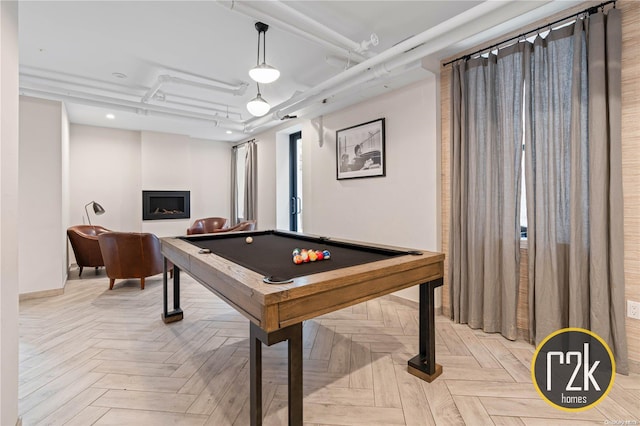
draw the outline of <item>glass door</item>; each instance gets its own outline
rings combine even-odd
[[[290,231],[302,232],[302,205],[303,201],[302,196],[302,137],[301,132],[297,132],[290,135],[289,163],[290,189],[289,193],[290,213]]]

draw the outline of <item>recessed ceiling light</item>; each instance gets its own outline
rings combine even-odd
[[[111,120],[115,119],[115,115],[111,113],[107,114],[106,113],[106,118]]]
[[[227,130],[226,133],[227,134],[232,134],[232,131],[231,130]]]
[[[113,72],[112,75],[113,76],[120,79],[126,79],[127,77],[127,75],[123,73],[119,72]]]

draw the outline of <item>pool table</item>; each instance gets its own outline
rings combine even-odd
[[[183,312],[180,307],[180,271],[184,271],[248,318],[250,322],[250,414],[252,425],[262,425],[262,378],[261,343],[268,346],[283,341],[288,341],[288,365],[289,425],[302,425],[302,322],[306,320],[412,286],[420,285],[419,330],[419,353],[408,361],[408,372],[429,382],[441,374],[442,368],[435,361],[434,289],[442,285],[444,255],[440,253],[377,245],[281,231],[250,231],[229,233],[196,235],[160,239],[165,260],[165,271],[163,281],[163,320],[167,323],[183,319]],[[330,258],[296,265],[291,259],[294,248],[330,251]],[[173,262],[173,310],[169,310],[169,288],[167,274],[168,261]]]

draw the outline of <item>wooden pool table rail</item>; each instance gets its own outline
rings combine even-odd
[[[262,275],[212,253],[201,254],[197,246],[178,238],[162,238],[162,253],[174,264],[231,305],[256,325],[269,332],[327,313],[442,277],[444,254],[421,251],[421,255],[402,255],[376,262],[374,267],[366,264],[295,278],[291,284],[264,284]],[[288,261],[288,254],[283,258]]]

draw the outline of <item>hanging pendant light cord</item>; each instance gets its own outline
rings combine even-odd
[[[265,30],[262,34],[263,44],[263,63],[266,63],[266,32]]]
[[[259,61],[260,45],[260,36],[261,32],[259,30],[258,32],[258,40],[257,55],[257,59],[256,63],[257,67],[259,65]]]

